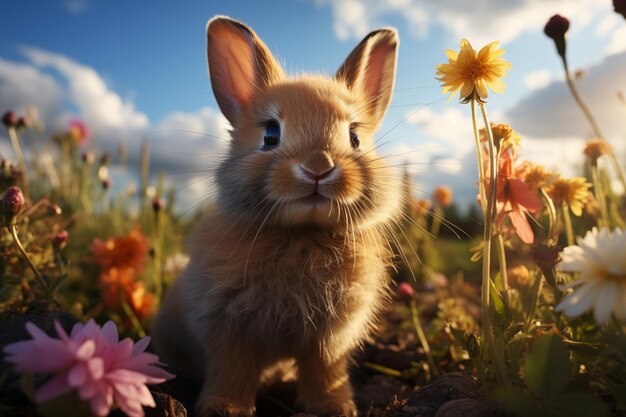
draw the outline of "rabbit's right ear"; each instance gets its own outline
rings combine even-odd
[[[223,16],[216,16],[207,23],[207,53],[209,70],[212,87],[219,106],[222,112],[233,126],[237,126],[242,112],[251,102],[256,91],[265,89],[269,85],[283,78],[284,72],[267,47],[257,36],[252,29],[240,22]]]

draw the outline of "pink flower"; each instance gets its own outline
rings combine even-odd
[[[82,121],[78,119],[74,119],[69,122],[69,133],[74,142],[79,146],[85,145],[87,141],[91,135],[91,131],[87,125]]]
[[[72,390],[76,390],[80,398],[90,402],[92,412],[98,416],[106,416],[115,404],[130,417],[144,416],[142,405],[155,407],[155,402],[145,384],[159,384],[175,376],[154,365],[158,364],[158,356],[144,351],[151,339],[147,336],[135,343],[129,338],[119,341],[116,325],[110,320],[102,328],[92,320],[86,324],[77,323],[73,328],[69,336],[57,321],[55,327],[59,339],[53,339],[32,323],[26,323],[26,329],[34,339],[9,344],[5,347],[6,361],[13,363],[19,371],[31,374],[52,374],[49,380],[39,388],[35,394],[35,401],[42,403],[62,395]]]

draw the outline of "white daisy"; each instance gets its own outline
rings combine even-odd
[[[576,317],[592,308],[595,320],[599,324],[606,323],[613,313],[618,320],[626,321],[626,233],[620,229],[616,229],[612,232],[604,228],[599,230],[595,227],[588,231],[584,238],[578,237],[577,241],[578,245],[568,246],[561,253],[562,261],[556,266],[561,271],[578,273],[575,280],[560,287],[564,291],[574,288],[555,309],[561,311],[569,317]]]

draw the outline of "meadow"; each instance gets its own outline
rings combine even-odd
[[[412,194],[411,178],[405,173],[406,201],[404,220],[393,234],[396,267],[391,273],[394,293],[380,329],[357,356],[352,375],[361,416],[422,416],[491,415],[575,417],[626,415],[626,191],[624,155],[616,154],[578,91],[567,64],[565,45],[569,22],[558,14],[547,23],[544,33],[554,40],[572,96],[594,133],[579,154],[585,170],[569,179],[519,157],[525,141],[511,126],[488,120],[488,95],[502,92],[501,78],[510,66],[495,42],[476,50],[464,39],[458,51],[447,51],[447,62],[438,66],[436,75],[446,94],[457,94],[472,115],[478,169],[475,206],[468,213],[455,205],[451,189],[443,183],[426,198]],[[166,189],[164,178],[151,182],[148,143],[142,148],[140,185],[111,183],[110,169],[124,166],[129,156],[122,146],[114,156],[90,146],[89,120],[75,120],[51,137],[42,137],[34,120],[5,108],[0,111],[15,155],[0,162],[0,221],[0,330],[4,364],[0,368],[0,415],[107,415],[112,407],[133,415],[165,415],[184,415],[180,405],[192,410],[194,387],[157,367],[147,338],[164,293],[188,263],[184,239],[202,216],[215,208],[210,203],[184,214],[174,210],[178,190]],[[105,399],[83,387],[99,387],[95,370],[83,371],[86,341],[93,341],[91,349],[106,358],[123,358],[133,377],[123,381],[127,394]],[[288,388],[265,393],[259,400],[259,415],[295,415]],[[22,149],[25,135],[45,144],[34,149]]]

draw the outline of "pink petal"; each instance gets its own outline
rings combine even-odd
[[[102,417],[108,415],[113,404],[113,389],[107,384],[103,383],[98,385],[98,387],[95,393],[92,397],[90,402],[91,408],[95,415]]]
[[[67,379],[68,383],[71,387],[79,387],[87,382],[88,374],[87,366],[83,363],[78,363],[70,369],[67,375]]]
[[[132,352],[132,356],[136,356],[144,351],[150,343],[151,339],[149,336],[146,336],[141,339],[134,344]]]
[[[525,184],[521,180],[514,178],[508,180],[509,189],[512,195],[511,201],[512,200],[518,205],[524,207],[528,211],[532,213],[538,212],[542,206],[541,200],[533,193],[529,191]]]
[[[102,328],[102,335],[106,341],[109,346],[113,346],[117,344],[119,340],[119,338],[116,325],[113,321],[109,320]]]
[[[33,323],[31,322],[27,322],[25,326],[27,331],[32,337],[33,339],[38,340],[38,339],[43,340],[47,340],[52,339],[46,333],[39,328]]]
[[[87,367],[91,376],[95,380],[99,380],[104,376],[105,372],[104,360],[100,357],[90,358],[86,363]]]
[[[68,367],[74,360],[73,356],[66,345],[65,346],[60,340],[48,338],[44,339],[32,340],[17,342],[6,346],[4,351],[9,355],[6,360],[15,364],[18,369],[31,373],[43,373],[52,372]]]
[[[509,213],[509,216],[517,234],[524,243],[529,244],[533,243],[534,239],[534,234],[532,229],[529,224],[524,212],[518,209]]]
[[[94,340],[87,340],[81,345],[75,353],[77,359],[83,361],[87,360],[93,356],[96,350],[96,344]]]
[[[59,337],[64,343],[68,343],[70,339],[65,330],[58,321],[54,320],[54,324],[57,334]]]
[[[67,378],[66,374],[59,374],[54,376],[43,385],[35,394],[35,398],[36,402],[40,403],[45,402],[49,400],[64,394],[68,392],[72,389],[67,382]]]

